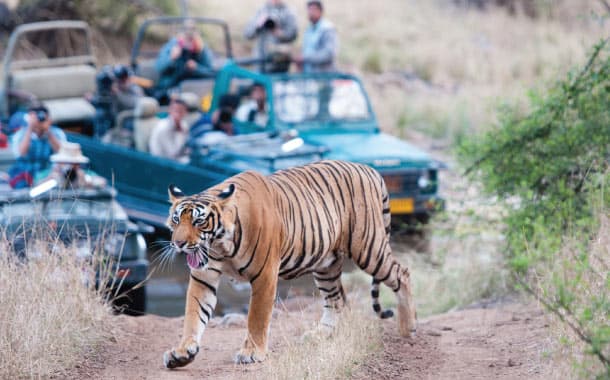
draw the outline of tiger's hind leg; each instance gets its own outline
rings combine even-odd
[[[388,237],[380,245],[379,254],[375,257],[370,257],[362,262],[358,262],[359,266],[366,272],[373,276],[373,289],[372,293],[375,312],[383,318],[390,315],[386,311],[382,312],[377,302],[378,290],[376,291],[375,285],[382,282],[395,292],[398,300],[398,315],[399,331],[402,336],[411,336],[415,333],[416,327],[416,312],[415,303],[411,292],[410,275],[408,268],[398,263],[392,255]]]
[[[338,320],[338,315],[346,304],[346,296],[341,282],[341,278],[343,261],[343,256],[339,254],[334,254],[334,260],[330,267],[328,267],[314,273],[314,280],[319,291],[324,300],[324,307],[322,316],[320,320],[320,324],[323,330],[327,332],[332,332],[336,325]]]

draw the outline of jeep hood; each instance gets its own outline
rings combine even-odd
[[[413,168],[426,168],[430,166],[433,160],[422,150],[406,142],[395,137],[382,133],[318,134],[301,134],[307,143],[326,146],[331,150],[324,158],[353,161],[366,164],[379,169],[398,169],[406,167]]]

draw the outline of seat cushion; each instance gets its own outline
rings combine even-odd
[[[91,121],[95,115],[95,109],[92,104],[83,98],[65,98],[63,99],[47,100],[42,102],[48,107],[52,121],[57,124],[82,121]]]
[[[87,65],[74,65],[63,67],[54,67],[15,71],[11,76],[11,88],[15,90],[19,90],[35,96],[40,100],[46,100],[77,97],[81,97],[88,93],[93,93],[95,90],[95,83],[96,71],[94,67]]]
[[[156,116],[151,118],[143,119],[134,119],[134,144],[137,150],[144,152],[148,152],[148,147],[150,138],[153,130],[159,122],[159,120]]]

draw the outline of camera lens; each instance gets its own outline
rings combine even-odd
[[[46,112],[42,111],[37,111],[36,116],[39,122],[43,122],[47,119],[47,115]]]

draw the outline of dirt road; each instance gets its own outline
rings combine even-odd
[[[353,377],[357,379],[513,379],[517,378],[540,379],[554,378],[551,364],[543,355],[547,346],[548,326],[545,315],[536,306],[512,302],[486,307],[481,306],[426,318],[420,321],[417,337],[413,341],[399,337],[394,319],[376,322],[383,324],[384,346],[382,352],[373,355],[356,370]],[[74,371],[75,377],[83,378],[118,379],[234,379],[256,374],[266,363],[239,367],[231,362],[232,356],[240,345],[245,333],[243,325],[223,326],[218,321],[205,332],[203,346],[195,362],[183,369],[171,371],[162,368],[162,352],[178,342],[182,323],[181,318],[167,318],[155,316],[135,317],[116,317],[121,332],[117,337],[117,342],[107,345],[101,354]],[[302,303],[289,305],[288,310],[276,312],[272,323],[271,338],[272,355],[279,353],[286,339],[299,339],[300,334],[318,318],[318,304]]]

